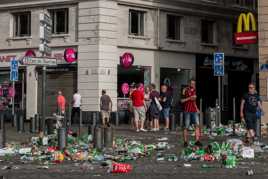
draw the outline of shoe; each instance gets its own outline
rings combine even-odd
[[[150,129],[150,131],[155,132],[156,130],[157,129],[154,128]]]
[[[145,132],[147,132],[147,130],[143,128],[141,128],[140,131]]]
[[[199,141],[196,141],[195,144],[196,146],[201,147],[204,145]]]
[[[136,132],[139,132],[141,130],[137,129]]]
[[[157,128],[156,127],[155,131],[159,131],[161,129]]]
[[[164,131],[167,132],[169,131],[169,128],[164,128]]]
[[[184,142],[184,148],[188,147],[188,142]]]

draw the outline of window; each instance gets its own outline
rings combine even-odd
[[[167,15],[167,39],[178,40],[182,39],[181,38],[181,17],[172,15]]]
[[[69,13],[67,8],[63,8],[65,9],[56,9],[50,10],[50,12],[52,20],[52,33],[55,34],[68,34],[69,28],[68,29],[69,21]]]
[[[19,13],[15,13],[14,16],[14,35],[17,37],[21,37],[30,36],[31,34],[31,13],[29,12],[23,12]]]
[[[201,23],[201,41],[202,43],[213,44],[215,41],[214,37],[215,29],[214,31],[215,27],[214,29],[215,25],[215,22],[213,21],[206,20],[202,20]]]
[[[145,13],[141,11],[131,10],[129,12],[129,33],[130,35],[143,36],[144,34],[144,15]]]

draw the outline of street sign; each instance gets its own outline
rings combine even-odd
[[[10,81],[18,81],[18,62],[14,57],[10,62]]]
[[[224,76],[224,53],[214,53],[214,76]]]
[[[40,44],[39,47],[39,51],[48,55],[50,55],[52,52],[51,48],[45,43],[44,44]]]
[[[45,66],[56,66],[57,64],[57,60],[55,58],[37,57],[24,57],[22,61],[23,64],[26,65],[30,65]]]
[[[49,26],[52,26],[52,20],[50,16],[46,13],[41,13],[40,16],[40,22]]]
[[[42,24],[40,27],[40,39],[48,43],[51,42],[51,36],[52,32],[51,31],[51,27],[46,25],[43,26]]]

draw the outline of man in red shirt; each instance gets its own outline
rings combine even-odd
[[[184,90],[184,99],[181,100],[184,106],[184,130],[183,134],[184,140],[184,147],[187,147],[188,145],[188,130],[190,126],[191,122],[195,125],[195,137],[196,141],[195,145],[200,146],[202,146],[202,144],[200,141],[200,132],[199,121],[199,117],[198,113],[199,111],[197,107],[196,100],[197,99],[196,92],[196,81],[192,79],[191,81],[190,79],[190,85],[185,89]]]
[[[140,90],[139,89],[139,85],[138,83],[135,87],[134,91],[132,92],[131,96],[133,107],[134,117],[136,130],[137,132],[141,131],[145,132],[146,130],[144,128],[145,113],[144,100],[144,93]]]

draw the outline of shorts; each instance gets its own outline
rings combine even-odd
[[[257,118],[256,113],[245,113],[245,119],[246,127],[249,131],[251,129],[255,130],[257,125]]]
[[[199,116],[197,112],[184,112],[184,127],[185,129],[189,129],[189,128],[191,124],[198,125],[199,125]]]
[[[145,110],[144,106],[140,106],[142,107],[133,107],[134,115],[135,122],[136,121],[140,121],[138,120],[144,121],[146,116],[145,115]]]
[[[150,106],[149,111],[150,121],[157,119],[159,119],[160,115],[160,112],[157,107],[156,104],[152,103]]]
[[[101,114],[102,120],[104,123],[106,118],[107,122],[109,122],[110,116],[110,112],[102,110],[101,109]]]
[[[164,119],[171,117],[170,116],[170,108],[163,108],[161,112]]]

